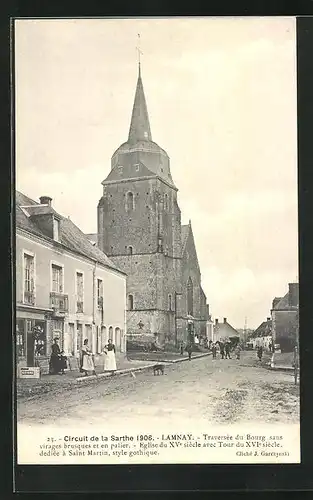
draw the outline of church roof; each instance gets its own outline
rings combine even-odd
[[[176,189],[170,171],[170,161],[166,151],[159,146],[156,142],[152,141],[152,137],[146,101],[143,87],[140,65],[136,88],[129,131],[128,140],[120,145],[112,155],[111,164],[111,171],[103,183],[119,181],[129,178],[150,177],[158,177]],[[140,165],[140,169],[136,170],[137,165]],[[122,171],[119,167],[123,167]]]
[[[152,141],[151,131],[150,126],[148,112],[145,97],[141,75],[140,64],[139,66],[139,71],[135,95],[129,132],[128,141],[129,144],[135,144],[141,140],[146,141]]]
[[[60,221],[59,237],[60,241],[58,243],[72,252],[79,254],[96,261],[105,266],[113,269],[123,274],[126,274],[118,268],[98,247],[92,245],[88,238],[70,219],[59,214],[51,206],[42,205],[20,192],[16,191],[16,227],[49,241],[55,241],[44,233],[36,222],[36,216],[50,214],[55,214]]]

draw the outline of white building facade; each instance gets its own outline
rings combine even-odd
[[[16,326],[15,337],[18,366],[40,366],[42,373],[47,373],[53,339],[57,337],[61,348],[69,358],[72,366],[78,357],[83,342],[86,337],[94,354],[101,354],[110,337],[116,347],[117,352],[126,355],[126,275],[117,268],[99,249],[94,247],[80,230],[68,219],[57,214],[51,206],[51,200],[43,196],[40,204],[17,192],[16,243]],[[34,335],[35,326],[39,334]]]

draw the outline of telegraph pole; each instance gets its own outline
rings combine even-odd
[[[247,315],[245,318],[244,329],[243,336],[244,340],[244,344],[246,344],[247,338],[246,339],[247,335]]]

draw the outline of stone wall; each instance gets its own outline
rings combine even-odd
[[[127,333],[140,333],[138,325],[141,321],[145,325],[143,333],[158,333],[160,343],[165,340],[170,341],[175,339],[175,293],[181,293],[181,237],[180,212],[177,202],[176,190],[157,178],[152,179],[139,179],[135,181],[123,181],[116,183],[104,183],[104,194],[98,205],[98,216],[99,246],[121,270],[127,274],[127,297],[133,295],[133,310],[127,312]],[[127,203],[127,195],[130,191],[133,195],[133,205],[130,211]]]
[[[297,310],[293,310],[277,311],[273,310],[272,315],[273,339],[275,344],[280,344],[282,352],[291,352],[295,346],[297,337],[298,318],[298,314]]]

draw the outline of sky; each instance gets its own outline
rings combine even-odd
[[[101,182],[109,174],[111,156],[120,144],[127,140],[138,70],[138,32],[140,37],[142,75],[153,140],[166,150],[171,160],[171,173],[176,186],[184,225],[191,219],[204,288],[213,318],[226,318],[236,328],[244,327],[246,317],[247,328],[255,328],[269,315],[272,299],[288,292],[288,283],[298,279],[297,195],[296,42],[295,18],[231,18],[186,18],[17,20],[15,30],[16,188],[37,201],[42,194],[52,196],[54,209],[68,217],[86,233],[97,232],[97,204],[102,194]]]

